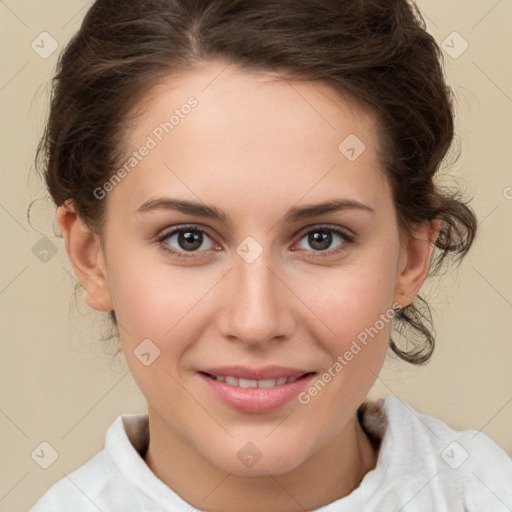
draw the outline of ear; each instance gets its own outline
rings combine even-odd
[[[430,261],[435,242],[438,237],[443,222],[439,219],[433,219],[417,226],[412,237],[406,238],[401,248],[400,253],[398,272],[395,290],[395,302],[398,302],[402,308],[413,302],[427,277],[430,265]]]
[[[91,232],[78,216],[73,202],[67,201],[57,209],[57,219],[64,238],[67,253],[76,275],[85,290],[85,300],[88,306],[98,311],[105,312],[113,311],[113,307],[108,288],[105,260],[99,235]]]

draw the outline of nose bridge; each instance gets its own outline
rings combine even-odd
[[[234,256],[233,271],[229,274],[230,283],[228,287],[226,301],[223,302],[219,325],[223,335],[233,340],[236,339],[248,345],[264,344],[276,337],[287,337],[293,328],[293,317],[291,313],[292,301],[286,297],[286,288],[279,277],[272,260],[271,250],[261,252],[256,259],[246,258],[243,252],[244,247],[242,243],[239,248],[240,255]]]

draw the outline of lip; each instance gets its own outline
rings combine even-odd
[[[242,412],[255,414],[271,412],[278,409],[295,398],[308,386],[315,376],[317,372],[273,366],[259,369],[236,366],[214,368],[200,370],[198,374],[209,392],[221,402]],[[213,379],[205,374],[231,376],[239,378],[256,380],[275,379],[279,377],[297,377],[296,381],[269,388],[243,388],[235,386]]]

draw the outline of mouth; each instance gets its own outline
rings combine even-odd
[[[315,374],[317,372],[308,372],[298,376],[293,376],[289,377],[283,376],[273,379],[252,379],[240,378],[230,375],[217,375],[204,372],[198,372],[209,378],[216,381],[225,383],[232,386],[246,389],[251,388],[263,388],[267,389],[282,386],[288,384]]]
[[[312,381],[317,372],[304,369],[293,369],[275,366],[258,369],[238,366],[228,366],[220,368],[201,369],[198,373],[210,398],[217,400],[221,403],[244,413],[265,413],[278,410],[286,404],[291,403]]]

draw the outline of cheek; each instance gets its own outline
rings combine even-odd
[[[154,338],[166,343],[184,323],[189,324],[197,306],[213,287],[216,281],[214,273],[198,268],[181,268],[167,264],[159,257],[138,262],[135,258],[129,260],[121,258],[113,265],[114,269],[109,275],[109,286],[117,318],[122,325],[120,329],[135,342],[137,339]]]
[[[307,298],[306,303],[315,314],[309,325],[311,338],[316,340],[328,356],[318,378],[302,397],[302,403],[311,403],[317,413],[327,421],[332,420],[334,425],[345,419],[343,415],[356,403],[360,403],[368,394],[380,370],[387,353],[394,314],[392,309],[394,290],[393,258],[382,254],[381,259],[377,258],[359,261],[355,264],[327,272],[323,271],[296,282],[302,283],[297,295]]]
[[[374,333],[373,326],[386,337],[390,331],[395,282],[393,278],[392,263],[386,264],[384,259],[376,264],[363,263],[338,269],[322,270],[296,279],[297,285],[296,291],[316,317],[315,323],[319,329],[317,339],[325,339],[329,346],[329,353],[338,352],[345,349],[347,343],[356,338],[364,338],[364,334],[369,329]],[[381,320],[381,315],[385,315],[384,324]]]
[[[325,293],[316,292],[315,312],[320,313],[321,321],[317,320],[311,323],[311,337],[317,341],[327,355],[324,366],[310,386],[299,398],[300,403],[311,408],[313,414],[320,419],[327,437],[335,433],[338,425],[344,424],[357,406],[365,399],[374,383],[387,354],[394,314],[392,308],[393,288],[391,280],[384,282],[379,280],[379,273],[373,273],[369,271],[359,275],[355,270],[337,280],[340,286]]]
[[[139,263],[133,260],[127,261],[121,259],[114,272],[109,276],[114,297],[114,304],[125,358],[134,378],[142,391],[151,402],[158,404],[163,397],[172,396],[180,403],[179,408],[185,408],[191,405],[176,399],[181,395],[179,383],[173,377],[179,378],[184,368],[188,368],[189,356],[196,344],[211,323],[213,312],[210,303],[210,293],[219,279],[218,273],[199,269],[173,267],[161,262]],[[168,410],[171,404],[164,402],[160,405]]]
[[[160,410],[184,411],[193,406],[183,394],[179,385],[181,366],[187,355],[211,319],[205,313],[202,301],[216,282],[215,276],[205,274],[199,277],[193,269],[181,269],[160,263],[139,263],[135,260],[125,261],[121,259],[109,279],[114,297],[113,301],[125,358],[133,376],[139,387],[148,400]],[[169,402],[168,397],[173,397],[173,401]]]

